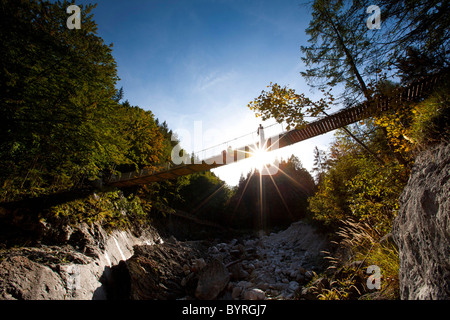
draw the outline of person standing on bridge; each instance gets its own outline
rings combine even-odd
[[[259,142],[259,148],[261,149],[265,147],[265,142],[264,129],[262,125],[263,124],[259,124],[259,126],[257,132],[260,141]]]

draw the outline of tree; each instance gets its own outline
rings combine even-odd
[[[301,60],[310,68],[301,73],[311,86],[332,87],[342,83],[346,89],[343,93],[348,104],[361,100],[361,96],[370,101],[379,80],[389,76],[400,75],[403,80],[411,76],[421,76],[449,66],[450,53],[448,49],[450,20],[447,14],[449,7],[449,1],[383,0],[376,3],[380,8],[382,23],[380,30],[368,30],[366,23],[368,17],[366,10],[373,2],[365,0],[354,1],[332,0],[315,0],[312,4],[312,18],[306,32],[310,37],[308,41],[311,45],[300,47],[304,55]],[[413,67],[404,61],[415,62]],[[414,61],[419,51],[421,58]],[[426,62],[426,67],[421,63]]]
[[[205,220],[219,221],[223,221],[224,217],[223,216],[226,206],[231,194],[231,190],[227,186],[224,181],[220,180],[215,174],[209,171],[200,173],[196,173],[189,176],[189,183],[180,188],[179,194],[182,201],[177,204],[179,208]]]
[[[318,101],[314,101],[305,96],[305,94],[297,94],[294,89],[288,88],[287,86],[281,87],[280,85],[271,83],[268,87],[271,91],[265,91],[263,90],[258,98],[248,104],[248,107],[252,110],[256,112],[256,116],[266,120],[273,117],[278,123],[286,122],[288,131],[291,127],[300,128],[308,122],[304,119],[307,117],[317,117],[329,109],[334,100],[329,91],[323,91],[325,96]]]
[[[34,196],[69,189],[99,178],[122,164],[141,168],[153,165],[161,161],[163,136],[156,124],[152,113],[119,101],[123,98],[123,90],[115,88],[118,79],[115,59],[112,55],[112,45],[107,45],[97,34],[97,26],[90,13],[94,6],[82,7],[82,28],[71,30],[66,27],[68,1],[52,3],[52,2],[32,0],[0,0],[1,19],[0,24],[0,37],[3,47],[0,53],[0,89],[2,93],[0,99],[0,202],[26,196]]]
[[[240,179],[236,192],[230,200],[228,212],[228,216],[232,225],[253,227],[254,228],[264,228],[270,226],[284,226],[296,220],[306,217],[308,213],[307,208],[307,199],[314,194],[315,190],[314,180],[306,169],[302,165],[300,160],[296,157],[292,155],[289,159],[280,162],[278,174],[272,175],[262,175],[257,171],[248,174],[246,178]]]
[[[403,81],[410,81],[440,70],[444,68],[448,68],[450,64],[450,51],[448,50],[450,39],[450,19],[448,15],[449,7],[449,1],[429,0],[425,1],[411,0],[398,0],[394,1],[386,0],[381,0],[379,5],[383,13],[386,28],[380,40],[380,44],[389,50],[388,65],[397,69],[399,75]]]
[[[405,79],[414,79],[416,76],[448,64],[448,53],[444,50],[449,38],[448,31],[449,21],[443,14],[448,5],[433,0],[425,4],[417,1],[382,1],[381,5],[386,21],[380,30],[368,30],[366,23],[367,18],[366,11],[370,1],[314,0],[312,4],[312,18],[306,32],[309,36],[309,46],[301,46],[304,55],[302,59],[308,69],[301,73],[311,86],[320,88],[325,97],[316,102],[312,101],[303,94],[298,94],[292,89],[275,84],[269,84],[270,92],[262,91],[261,95],[249,104],[249,108],[264,119],[272,118],[288,124],[287,128],[304,126],[305,118],[327,115],[326,111],[335,101],[330,89],[340,84],[346,88],[337,101],[342,100],[348,105],[365,100],[370,103],[373,99],[374,93],[389,95],[386,84],[391,82],[386,79],[390,68],[398,66],[397,72]],[[399,163],[406,165],[409,161],[395,147],[396,141],[391,141],[386,125],[380,125],[393,155]],[[420,14],[401,12],[401,4],[405,4],[406,8],[417,9],[424,15],[424,21],[430,21],[434,18],[438,21],[432,23],[439,31],[430,30],[423,22]],[[342,128],[364,149],[376,159],[380,165],[384,165],[383,160],[354,135],[347,127]],[[431,49],[429,54],[419,54],[411,46]],[[405,34],[401,28],[406,24],[411,30]],[[439,62],[432,63],[434,56],[439,56]],[[430,35],[434,35],[436,39],[428,39]],[[425,61],[426,65],[419,66]]]
[[[163,160],[164,144],[165,140],[164,135],[157,123],[152,112],[144,110],[136,106],[131,106],[126,100],[118,111],[121,122],[118,130],[120,134],[127,142],[127,146],[125,154],[128,166],[121,166],[120,171],[125,172],[142,169],[156,169],[156,166]]]
[[[385,161],[385,166],[378,166],[372,157],[367,156],[356,147],[355,142],[346,135],[338,132],[327,156],[327,169],[322,175],[316,194],[309,199],[309,207],[315,220],[319,221],[331,230],[336,231],[341,221],[350,218],[356,221],[367,222],[376,230],[384,234],[389,231],[392,221],[398,208],[398,199],[403,188],[406,183],[406,178],[409,174],[409,170],[397,162],[393,161]],[[364,131],[366,143],[382,157],[386,159],[390,158],[389,149],[385,140],[380,138],[381,134],[380,130]]]
[[[314,156],[313,169],[312,169],[316,174],[316,184],[320,186],[323,176],[323,174],[327,171],[328,167],[326,152],[322,150],[318,149],[317,145],[314,149]]]
[[[370,74],[374,53],[377,49],[373,43],[373,34],[369,33],[366,25],[365,12],[361,10],[361,1],[349,3],[341,0],[317,0],[312,3],[312,19],[305,33],[309,36],[309,46],[300,46],[303,53],[302,60],[309,69],[301,73],[311,86],[322,88],[332,88],[339,84],[343,84],[346,89],[344,93],[349,104],[359,100],[362,94],[367,100],[371,100],[371,93],[367,84],[367,78]]]

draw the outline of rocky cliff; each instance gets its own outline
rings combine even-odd
[[[401,299],[449,299],[450,295],[450,172],[450,144],[442,144],[431,148],[418,156],[414,166],[409,180],[400,198],[400,209],[393,228],[394,237],[399,248],[400,267],[399,271]]]
[[[149,229],[137,235],[130,230],[126,231],[117,230],[107,233],[98,223],[90,224],[83,223],[75,227],[67,227],[65,231],[65,238],[63,242],[53,245],[41,245],[4,250],[0,254],[0,299],[51,300],[69,300],[106,299],[112,280],[112,269],[121,262],[129,259],[134,253],[133,247],[137,245],[151,245],[162,241],[156,231]]]

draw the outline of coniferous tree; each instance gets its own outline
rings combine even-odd
[[[23,195],[31,196],[68,189],[101,177],[102,173],[112,171],[117,165],[126,164],[142,167],[159,161],[162,137],[158,130],[152,114],[125,104],[117,104],[123,97],[123,91],[115,88],[118,79],[115,60],[112,55],[112,45],[107,45],[97,34],[97,26],[90,13],[94,6],[81,6],[81,29],[69,29],[66,24],[69,15],[65,12],[70,2],[52,2],[32,0],[1,0],[0,39],[3,47],[0,53],[0,92],[0,170],[1,200],[12,200]]]

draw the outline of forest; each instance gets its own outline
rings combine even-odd
[[[68,2],[52,2],[32,0],[0,0],[0,35],[3,48],[0,53],[0,208],[2,216],[13,210],[16,221],[51,221],[61,216],[73,223],[98,221],[113,228],[164,220],[176,211],[182,211],[201,220],[212,221],[228,228],[243,229],[268,229],[287,226],[294,221],[305,219],[336,239],[347,239],[341,243],[352,252],[353,260],[384,261],[383,276],[392,279],[393,285],[383,281],[387,296],[398,299],[398,253],[388,238],[399,206],[399,197],[408,180],[417,153],[430,145],[449,140],[449,111],[448,77],[441,81],[440,88],[426,99],[395,106],[392,110],[336,131],[333,141],[327,150],[315,149],[313,172],[308,172],[295,154],[281,161],[279,173],[264,177],[256,170],[241,178],[237,187],[230,187],[211,172],[197,173],[176,179],[121,189],[109,187],[96,188],[97,181],[107,181],[113,175],[144,169],[159,169],[169,162],[172,149],[180,141],[173,141],[170,124],[141,107],[131,105],[123,89],[116,86],[119,80],[112,47],[99,36],[91,5],[83,6],[82,29],[72,32],[66,26]],[[382,0],[377,2],[383,13],[383,28],[372,33],[361,27],[367,19],[365,9],[372,3],[361,1],[313,0],[311,4],[312,19],[306,32],[309,38],[308,46],[301,46],[302,62],[308,67],[301,75],[311,86],[323,91],[323,99],[315,101],[283,84],[272,83],[247,106],[264,120],[273,119],[292,128],[301,128],[307,117],[321,117],[335,105],[350,106],[362,101],[369,101],[377,94],[388,95],[400,86],[449,69],[449,5],[447,1]],[[349,267],[333,288],[323,294],[322,298],[345,298],[354,293],[354,274],[362,271]],[[82,190],[83,196],[49,205],[21,210],[16,208],[60,195],[77,194]],[[116,207],[127,208],[128,216],[117,215]],[[329,258],[342,267],[343,261],[338,255]],[[335,94],[332,88],[342,88],[341,93]]]
[[[166,122],[155,118],[151,111],[144,111],[141,107],[130,105],[122,88],[116,88],[118,77],[111,46],[106,45],[96,34],[96,25],[90,12],[91,6],[86,7],[82,30],[75,34],[65,27],[64,3],[51,4],[46,2],[23,1],[3,4],[6,19],[2,22],[2,32],[5,45],[1,60],[3,70],[1,114],[1,149],[0,170],[1,182],[0,201],[6,203],[92,187],[100,178],[106,182],[111,175],[142,169],[159,168],[169,161],[172,149],[180,141],[172,141],[173,133]],[[242,178],[236,190],[226,185],[212,173],[208,172],[133,188],[123,191],[132,198],[138,196],[142,206],[149,212],[169,212],[173,209],[181,209],[210,220],[223,219],[227,208],[234,206],[233,211],[239,210],[238,220],[252,225],[251,218],[256,212],[256,179],[250,177]],[[277,208],[288,208],[296,218],[306,215],[306,198],[313,193],[314,183],[297,158],[293,157],[282,164],[300,187],[280,176],[273,177],[280,189],[292,194],[284,204],[268,181],[263,182],[267,187],[266,194],[279,199],[275,201],[266,200],[272,207],[267,209],[273,211]],[[248,186],[248,192],[242,200],[244,185]],[[212,198],[204,201],[213,194]]]

